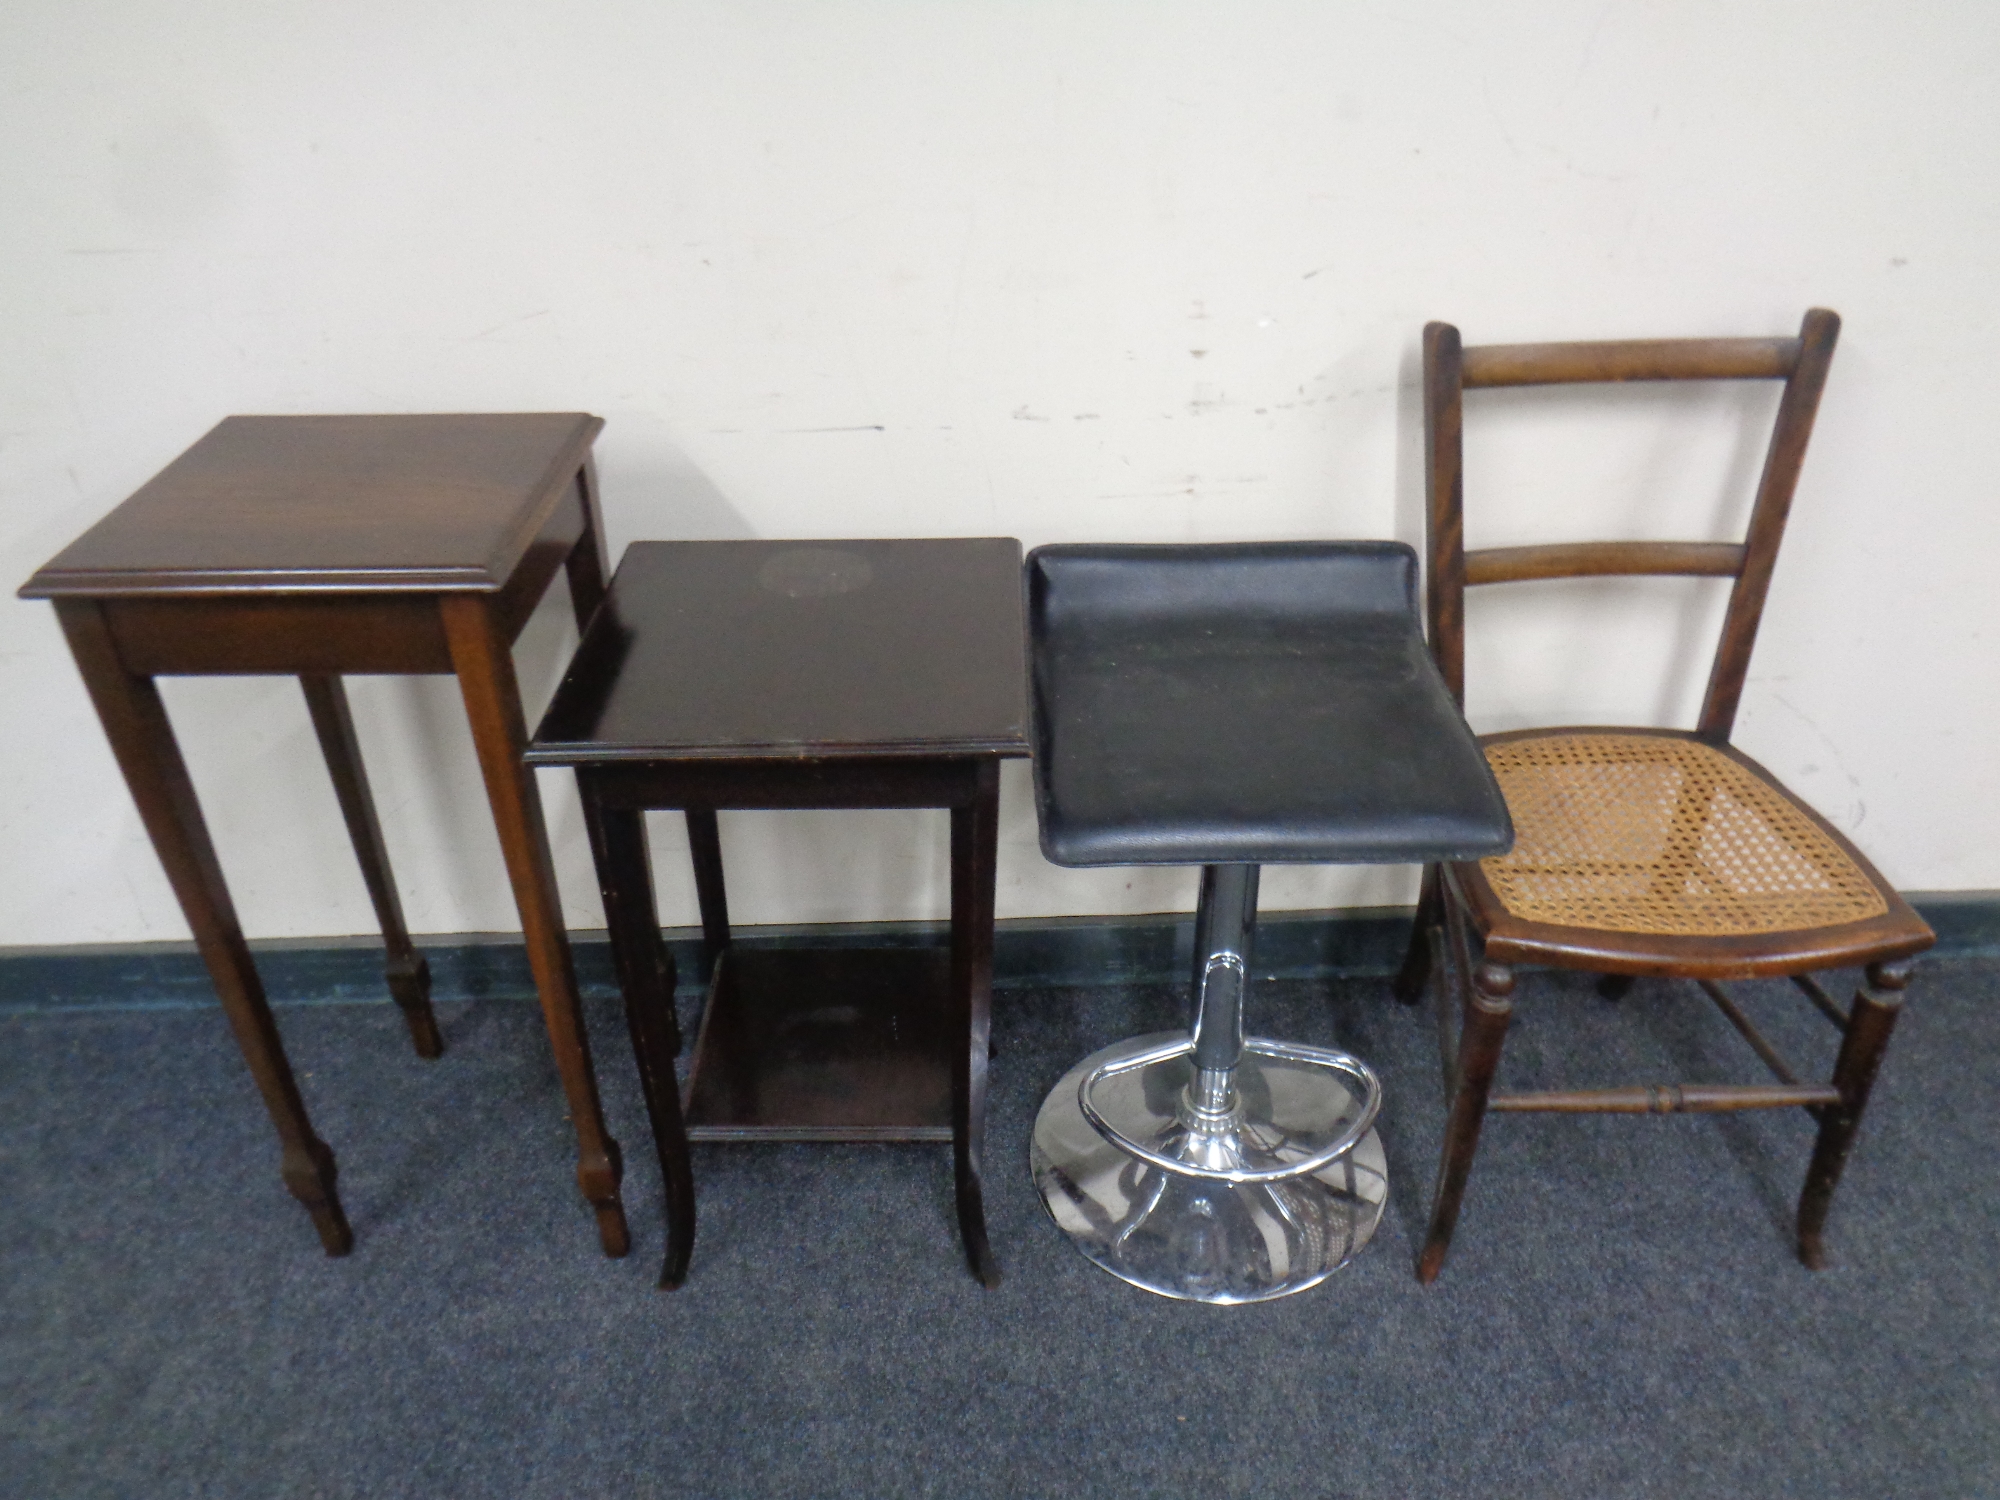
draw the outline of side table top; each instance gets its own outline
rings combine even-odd
[[[494,591],[502,588],[586,459],[602,420],[582,413],[228,417],[35,574],[19,591],[22,597],[245,593],[278,590]]]
[[[526,755],[532,764],[571,764],[662,759],[728,759],[979,754],[1022,757],[1028,750],[1020,544],[1011,538],[929,540],[640,542],[630,547]]]

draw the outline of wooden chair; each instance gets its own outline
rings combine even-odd
[[[1414,1004],[1438,967],[1459,994],[1463,1020],[1455,1047],[1441,1015],[1449,1112],[1429,1231],[1416,1270],[1429,1283],[1444,1264],[1487,1111],[1665,1113],[1801,1106],[1820,1127],[1797,1213],[1798,1255],[1809,1268],[1823,1265],[1822,1227],[1911,972],[1908,961],[1935,941],[1932,932],[1848,840],[1729,742],[1769,581],[1840,325],[1832,311],[1808,311],[1796,337],[1462,347],[1456,327],[1433,322],[1424,330],[1430,645],[1452,694],[1463,704],[1465,587],[1518,580],[1644,574],[1732,577],[1734,583],[1696,730],[1571,727],[1490,735],[1480,741],[1508,802],[1518,839],[1507,856],[1427,867],[1411,948],[1396,989]],[[1786,384],[1744,543],[1606,542],[1464,550],[1462,520],[1462,413],[1465,388],[1684,379],[1774,379]],[[1778,1080],[1755,1086],[1692,1084],[1506,1094],[1491,1089],[1511,1013],[1516,968],[1525,964],[1603,973],[1603,992],[1613,999],[1640,974],[1696,980]],[[1843,1035],[1830,1084],[1803,1083],[1720,986],[1727,979],[1786,976]],[[1840,966],[1866,970],[1851,1008],[1843,1012],[1811,975]]]

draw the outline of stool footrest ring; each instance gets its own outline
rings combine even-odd
[[[1374,1074],[1355,1059],[1319,1048],[1250,1040],[1220,1090],[1199,1087],[1218,1080],[1199,1068],[1186,1033],[1161,1033],[1117,1043],[1082,1060],[1051,1090],[1038,1116],[1029,1153],[1035,1184],[1051,1218],[1089,1260],[1121,1279],[1162,1296],[1214,1303],[1258,1302],[1315,1286],[1352,1258],[1371,1237],[1387,1201],[1387,1163],[1372,1122],[1381,1093]],[[1085,1116],[1086,1098],[1099,1118]]]
[[[1246,1038],[1242,1048],[1246,1057],[1295,1065],[1336,1075],[1346,1086],[1329,1090],[1329,1114],[1334,1120],[1346,1116],[1346,1124],[1326,1140],[1314,1144],[1292,1132],[1262,1132],[1254,1107],[1218,1131],[1204,1132],[1181,1114],[1180,1145],[1196,1156],[1170,1154],[1115,1123],[1097,1097],[1102,1086],[1114,1079],[1192,1058],[1195,1041],[1187,1037],[1125,1050],[1087,1071],[1077,1088],[1077,1103],[1086,1119],[1110,1143],[1135,1158],[1175,1175],[1240,1184],[1277,1182],[1313,1174],[1349,1152],[1372,1126],[1383,1098],[1379,1079],[1368,1065],[1346,1052],[1262,1038]],[[1160,1139],[1157,1115],[1148,1134]],[[1198,1158],[1205,1155],[1227,1164],[1212,1164]]]

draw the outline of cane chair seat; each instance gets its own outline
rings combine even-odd
[[[1514,963],[1573,963],[1579,951],[1590,950],[1606,972],[1659,972],[1662,939],[1678,939],[1676,961],[1689,976],[1723,979],[1792,972],[1804,961],[1823,968],[1878,958],[1891,946],[1919,952],[1930,941],[1927,926],[1853,845],[1748,756],[1676,731],[1591,728],[1525,731],[1482,738],[1482,747],[1515,821],[1517,840],[1511,853],[1452,868],[1496,959]]]
[[[1482,862],[1486,879],[1509,912],[1530,921],[1595,929],[1689,936],[1735,936],[1833,925],[1882,915],[1888,904],[1873,880],[1779,784],[1712,747],[1687,737],[1567,732],[1521,736],[1483,747],[1517,823],[1514,851]]]

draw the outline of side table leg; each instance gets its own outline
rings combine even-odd
[[[681,1045],[674,1005],[676,977],[674,961],[661,939],[642,811],[604,806],[590,770],[579,767],[578,779],[629,1029],[666,1192],[667,1246],[659,1284],[664,1290],[679,1286],[685,1278],[695,1234],[695,1193],[674,1062]]]
[[[444,1047],[430,1003],[430,977],[426,959],[417,951],[408,934],[343,685],[339,676],[314,674],[299,679],[387,949],[386,978],[393,999],[402,1012],[418,1056],[428,1059],[440,1058]]]
[[[137,807],[195,938],[222,1005],[281,1141],[281,1175],[289,1191],[308,1209],[327,1255],[345,1255],[352,1247],[352,1233],[336,1194],[337,1165],[331,1149],[314,1133],[246,943],[168,717],[153,679],[126,670],[99,605],[92,600],[57,600],[59,619]]]
[[[446,593],[438,602],[524,931],[524,938],[552,1047],[579,1142],[578,1180],[584,1196],[594,1207],[605,1254],[616,1257],[629,1250],[629,1234],[619,1194],[621,1163],[617,1143],[606,1130],[582,1015],[569,942],[562,920],[547,832],[534,773],[523,763],[526,729],[510,651],[488,595]]]
[[[593,457],[587,456],[576,477],[585,519],[585,531],[565,560],[573,614],[579,634],[584,632],[606,593],[609,570],[598,485]]]
[[[982,1168],[989,1051],[998,825],[998,763],[986,758],[977,763],[977,797],[971,804],[951,809],[952,952],[951,977],[954,1015],[953,1090],[953,1137],[957,1210],[965,1254],[974,1276],[987,1288],[998,1286],[1003,1274],[988,1241],[983,1208]]]
[[[716,811],[712,808],[690,808],[684,810],[703,934],[703,962],[704,978],[712,977],[717,959],[730,940],[730,925]]]

